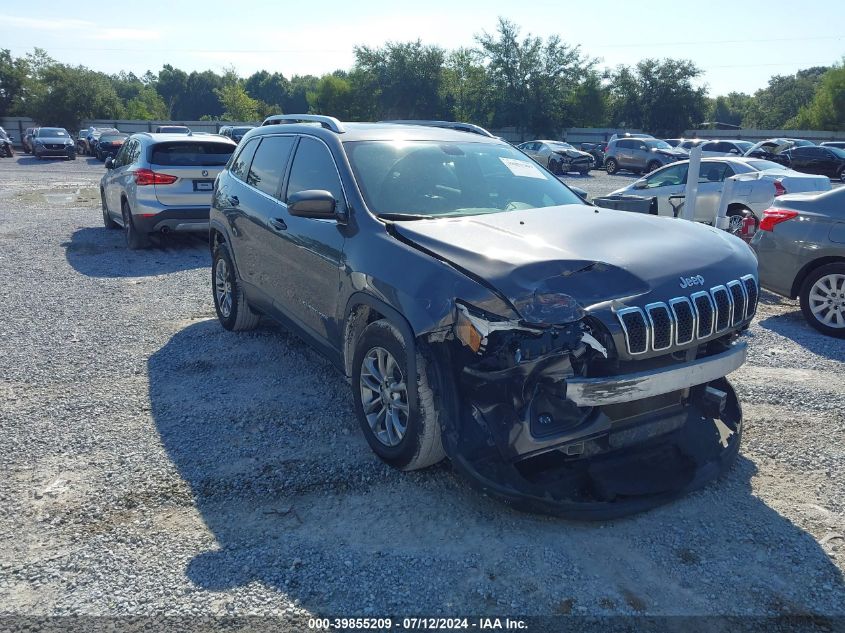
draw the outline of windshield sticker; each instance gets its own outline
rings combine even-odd
[[[541,179],[545,179],[545,176],[535,164],[531,162],[509,158],[499,157],[499,159],[510,171],[515,176]]]

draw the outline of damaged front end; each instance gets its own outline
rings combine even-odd
[[[483,491],[522,509],[579,519],[607,519],[648,509],[702,486],[725,472],[735,460],[740,442],[742,419],[738,398],[724,376],[739,367],[745,360],[745,344],[736,341],[736,332],[657,358],[634,360],[617,353],[614,337],[600,318],[585,311],[571,296],[536,292],[525,302],[513,304],[523,319],[510,321],[457,301],[451,332],[434,345],[453,380],[449,421],[444,426],[444,442],[455,467]]]

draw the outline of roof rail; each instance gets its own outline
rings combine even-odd
[[[477,125],[471,123],[450,121],[432,120],[408,120],[384,120],[379,123],[403,124],[435,127],[443,128],[472,133],[491,138],[497,138],[487,130]]]
[[[313,122],[318,123],[323,127],[339,134],[344,133],[345,129],[342,123],[336,118],[330,116],[303,114],[283,114],[279,115],[272,115],[268,117],[263,121],[262,126],[266,125],[287,124],[305,122]]]

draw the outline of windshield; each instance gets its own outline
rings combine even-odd
[[[662,140],[647,140],[644,141],[649,148],[662,149],[672,149],[672,146],[668,143]]]
[[[841,158],[845,158],[845,150],[841,149],[842,148],[828,146],[826,149],[827,149],[833,153],[836,157]]]
[[[242,136],[252,129],[254,128],[250,127],[237,127],[232,130],[233,134],[237,135]]]
[[[59,137],[68,136],[67,131],[62,128],[39,128],[37,135],[39,137]]]
[[[746,152],[753,147],[753,143],[746,141],[736,141],[735,144],[743,153]]]
[[[356,141],[344,143],[354,174],[369,209],[377,215],[391,214],[430,217],[474,215],[569,204],[583,204],[581,199],[557,179],[513,147],[487,143],[445,143],[433,141]]]
[[[100,138],[100,143],[106,143],[115,141],[119,140],[122,141],[126,139],[128,135],[122,134],[103,134]]]

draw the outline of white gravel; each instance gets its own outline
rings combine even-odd
[[[222,615],[273,614],[301,623],[308,614],[356,615],[553,614],[810,614],[845,616],[845,412],[845,342],[823,337],[804,324],[796,304],[765,293],[750,335],[750,362],[733,376],[746,415],[746,440],[737,466],[725,480],[673,504],[633,518],[601,524],[582,524],[517,513],[477,494],[445,464],[413,475],[396,472],[378,462],[358,432],[347,384],[317,353],[270,322],[247,334],[226,333],[213,318],[208,249],[198,238],[169,239],[146,252],[127,252],[120,232],[103,229],[96,186],[103,167],[91,160],[42,163],[20,156],[0,161],[0,300],[6,307],[0,323],[0,508],[0,615]],[[595,174],[571,180],[596,195],[610,192],[628,178]]]

